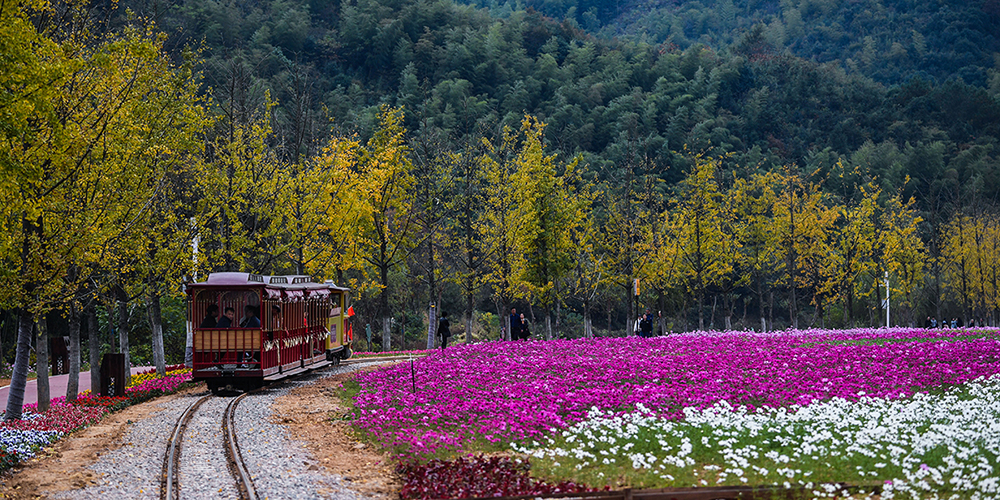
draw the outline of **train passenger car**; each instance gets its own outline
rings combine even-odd
[[[266,383],[350,357],[353,337],[349,319],[349,289],[335,286],[331,283],[316,283],[308,276],[267,276],[247,273],[226,272],[211,274],[206,281],[187,285],[189,324],[192,328],[193,380],[206,380],[210,390],[216,393],[229,393],[254,389]]]

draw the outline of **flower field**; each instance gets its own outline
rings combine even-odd
[[[92,395],[88,392],[80,395],[74,402],[66,402],[65,397],[51,398],[49,410],[38,414],[36,404],[25,405],[22,419],[15,421],[0,420],[0,472],[21,461],[33,457],[38,449],[55,441],[69,433],[96,423],[106,414],[176,390],[191,379],[190,369],[171,367],[175,370],[167,372],[166,377],[158,378],[153,374],[133,375],[132,382],[126,389],[126,397],[105,397]]]
[[[405,458],[417,459],[485,449],[507,449],[529,456],[538,473],[600,487],[616,482],[647,487],[741,484],[784,484],[814,487],[821,497],[823,482],[841,481],[880,488],[885,496],[908,491],[950,491],[995,498],[1000,492],[992,471],[1000,468],[1000,361],[1000,335],[993,329],[924,330],[898,329],[833,331],[813,330],[759,334],[738,332],[685,334],[667,337],[480,344],[454,347],[415,362],[413,376],[408,363],[358,375],[357,424]]]

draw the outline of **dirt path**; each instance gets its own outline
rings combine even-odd
[[[21,464],[0,476],[0,498],[25,499],[45,498],[51,494],[81,488],[94,483],[95,473],[87,468],[103,453],[121,446],[126,429],[134,422],[144,419],[161,410],[157,405],[177,398],[181,394],[204,391],[204,387],[200,386],[133,406],[119,412],[108,415],[97,424],[77,432],[40,451],[35,458]]]
[[[291,438],[303,442],[315,459],[329,472],[342,477],[364,498],[397,498],[401,483],[394,471],[389,456],[374,450],[372,446],[361,442],[353,436],[348,422],[330,418],[342,416],[347,410],[341,406],[338,394],[341,383],[351,377],[354,373],[345,373],[322,378],[309,385],[294,389],[289,395],[279,398],[272,408],[277,416],[275,422],[287,426]]]

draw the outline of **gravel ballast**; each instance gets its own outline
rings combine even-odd
[[[240,402],[235,414],[235,428],[243,459],[259,496],[270,500],[319,498],[353,500],[360,497],[346,486],[346,482],[340,477],[323,470],[302,445],[289,435],[285,427],[273,422],[275,415],[272,408],[276,400],[296,388],[322,378],[353,371],[375,363],[328,367],[291,381],[281,382],[249,395]],[[85,488],[58,494],[53,498],[106,500],[112,498],[158,499],[167,439],[182,412],[206,393],[192,393],[156,405],[163,410],[131,425],[123,438],[124,443],[120,448],[104,453],[89,468],[99,476],[95,484]],[[223,452],[222,415],[231,398],[211,398],[199,407],[185,433],[180,469],[180,491],[183,498],[238,498],[236,486],[227,467]]]

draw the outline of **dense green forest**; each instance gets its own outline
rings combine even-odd
[[[173,361],[183,336],[179,283],[212,270],[237,269],[266,273],[314,272],[357,287],[359,328],[395,332],[408,348],[426,343],[428,303],[466,314],[481,338],[499,338],[503,306],[513,305],[554,321],[557,334],[579,336],[590,313],[605,315],[598,334],[622,333],[636,313],[627,288],[633,278],[664,285],[643,288],[638,307],[665,310],[664,329],[759,328],[765,315],[770,326],[878,324],[878,273],[891,267],[878,263],[853,274],[864,293],[847,301],[843,283],[800,284],[809,268],[796,244],[772,240],[774,274],[757,280],[665,278],[638,261],[595,278],[591,294],[570,292],[570,263],[593,259],[593,254],[562,256],[554,274],[528,276],[517,291],[471,269],[496,255],[486,248],[478,255],[458,243],[501,208],[484,201],[497,185],[516,184],[513,196],[543,196],[518,172],[548,164],[541,176],[587,205],[538,209],[586,214],[573,220],[608,234],[636,222],[619,244],[642,246],[648,254],[672,239],[688,241],[683,216],[694,191],[706,190],[716,213],[751,218],[730,200],[757,200],[774,222],[782,205],[761,193],[788,191],[790,207],[812,204],[831,240],[824,248],[829,258],[846,247],[834,235],[865,234],[860,220],[890,220],[917,239],[897,237],[926,260],[907,290],[904,320],[917,323],[922,316],[990,316],[997,308],[982,264],[974,276],[960,248],[973,240],[980,264],[994,233],[1000,180],[1000,2],[897,1],[659,2],[574,0],[460,4],[447,0],[264,1],[123,1],[56,7],[33,18],[36,26],[57,43],[99,47],[119,39],[143,38],[173,63],[175,97],[192,105],[164,176],[174,197],[163,205],[161,231],[177,240],[167,261],[150,249],[147,268],[171,266],[176,272],[140,271],[135,255],[96,273],[84,295],[102,298],[89,306],[99,321],[82,329],[108,332],[103,350],[115,349],[115,331],[131,331],[135,359],[148,360],[153,319],[146,306],[154,295]],[[294,222],[312,219],[297,203],[351,176],[375,172],[379,154],[391,150],[413,182],[397,210],[416,214],[400,255],[375,263],[347,255],[328,227],[325,242],[304,240]],[[15,275],[24,270],[24,212],[5,213],[4,282],[24,287]],[[241,168],[240,157],[266,194],[214,196]],[[0,332],[5,360],[12,356],[17,314],[28,293],[6,301]],[[53,298],[44,306],[56,331],[66,328],[67,297],[47,292]],[[194,268],[176,264],[195,238],[207,257]],[[238,249],[214,233],[236,220],[244,226]],[[566,229],[573,246],[610,250],[612,239],[580,244],[587,238]],[[74,35],[74,23],[87,25],[88,36]],[[198,229],[182,228],[178,220],[197,220]],[[325,264],[305,257],[312,245]],[[711,183],[696,175],[711,164]],[[280,204],[281,220],[264,213]],[[82,270],[72,269],[76,285],[84,281]],[[783,257],[792,275],[780,277]],[[539,239],[523,245],[562,244]],[[736,265],[730,273],[754,274]]]

